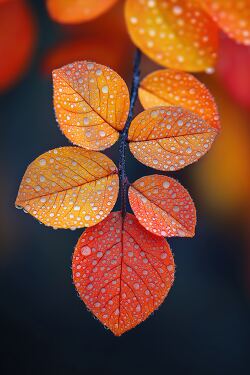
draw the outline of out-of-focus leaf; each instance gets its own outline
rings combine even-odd
[[[161,65],[172,68],[189,71],[203,71],[214,66],[215,62],[218,45],[218,31],[217,26],[202,8],[197,0],[171,0],[167,1],[147,0],[127,0],[125,11],[126,20],[129,33],[134,43],[148,56]]]
[[[147,76],[141,81],[139,91],[139,97],[142,104],[145,109],[157,106],[180,106],[194,112],[206,121],[212,126],[216,128],[220,127],[217,107],[213,97],[205,85],[189,73],[168,69],[159,70],[152,73]]]
[[[98,17],[105,12],[118,1],[116,0],[47,0],[47,8],[50,15],[52,19],[60,23],[70,23],[72,24],[86,22]]]
[[[131,123],[128,136],[130,149],[134,156],[141,162],[146,165],[159,170],[168,171],[172,171],[180,169],[187,165],[195,162],[209,150],[219,130],[212,127],[198,116],[191,112],[180,107],[156,107],[151,109],[148,109],[138,115]]]
[[[42,69],[45,74],[51,74],[52,70],[73,62],[82,60],[95,61],[111,68],[117,72],[123,77],[130,73],[133,59],[133,52],[134,48],[127,32],[124,16],[124,8],[122,2],[118,2],[112,9],[101,17],[90,22],[76,25],[61,25],[65,37],[46,51],[45,55],[42,62]]]
[[[27,68],[30,62],[33,52],[36,35],[36,30],[33,15],[26,1],[24,0],[12,0],[10,1],[6,1],[0,2],[0,57],[1,55],[0,64],[0,92],[2,92],[15,84]]]
[[[232,38],[241,43],[248,45],[250,45],[250,4],[249,0],[200,0],[201,6],[210,14],[213,19],[219,26],[225,32]]]
[[[167,237],[177,236],[186,237],[193,237],[195,233],[196,217],[195,207],[189,194],[179,182],[169,177],[161,175],[153,175],[143,177],[135,181],[129,188],[129,202],[138,220],[146,229],[155,234]]]
[[[199,196],[203,198],[200,203],[216,220],[234,220],[243,219],[244,215],[248,216],[249,207],[248,203],[250,199],[250,173],[249,168],[250,154],[249,141],[250,137],[249,120],[249,114],[245,112],[234,103],[219,83],[215,76],[201,77],[214,95],[220,109],[221,122],[223,130],[209,154],[209,157],[203,159],[192,171],[196,188]]]
[[[108,67],[95,63],[84,61],[80,61],[65,66],[53,72],[54,98],[54,106],[57,120],[62,131],[72,142],[87,149],[96,150],[103,150],[113,145],[119,139],[119,133],[123,128],[127,119],[129,107],[129,94],[126,84],[118,74]]]
[[[246,46],[235,42],[226,37],[221,37],[219,56],[216,71],[221,81],[232,97],[243,107],[250,109],[250,76],[249,72],[250,62],[250,46]]]
[[[111,35],[107,36],[105,30],[105,35],[76,37],[62,42],[48,51],[42,62],[42,69],[45,74],[51,74],[52,70],[56,69],[73,61],[78,61],[84,59],[91,61],[101,62],[103,65],[111,67],[114,70],[121,74],[125,74],[130,66],[128,63],[131,49],[128,44],[128,40],[123,39],[121,44],[121,40],[114,37],[112,39],[112,45],[110,42]]]
[[[131,329],[146,319],[162,303],[169,291],[174,280],[174,271],[175,267],[173,258],[170,248],[164,238],[154,235],[141,226],[134,215],[128,214],[123,218],[120,212],[113,212],[101,223],[85,231],[79,240],[74,253],[72,266],[74,283],[79,293],[80,297],[95,316],[117,336]]]
[[[78,147],[62,147],[47,152],[40,156],[29,165],[22,180],[16,201],[16,205],[32,215],[46,225],[56,228],[78,228],[91,226],[103,220],[111,211],[116,201],[118,192],[119,184],[117,169],[113,162],[106,156],[101,153],[92,151],[88,151]]]

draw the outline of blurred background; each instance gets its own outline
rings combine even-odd
[[[130,85],[134,49],[126,32],[120,3],[96,20],[75,26],[67,26],[54,22],[48,15],[44,0],[0,0],[0,120],[3,143],[1,149],[2,182],[0,186],[2,201],[1,218],[0,285],[0,328],[1,332],[0,365],[1,374],[94,374],[100,372],[110,374],[190,374],[195,375],[250,374],[250,275],[249,204],[250,84],[250,47],[239,45],[221,34],[218,64],[214,75],[198,74],[198,78],[205,83],[215,97],[219,107],[223,130],[210,152],[197,163],[171,175],[178,179],[189,191],[197,207],[198,222],[196,236],[192,239],[178,238],[169,240],[177,267],[175,284],[163,305],[147,321],[117,339],[88,312],[75,291],[71,275],[71,259],[74,247],[83,230],[54,230],[41,225],[30,216],[15,209],[14,204],[21,179],[28,164],[43,152],[69,143],[57,127],[53,110],[51,73],[53,69],[78,59],[92,60],[114,68]],[[128,174],[131,181],[153,172],[128,155]],[[142,64],[142,77],[159,67],[144,57]],[[118,160],[118,148],[117,144],[105,152],[114,159]],[[138,103],[136,111],[142,110]]]

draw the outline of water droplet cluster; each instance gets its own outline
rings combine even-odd
[[[217,134],[218,130],[212,127],[195,114],[180,107],[157,107],[147,110],[139,114],[131,123],[128,136],[130,149],[134,156],[141,162],[146,165],[159,170],[168,171],[172,171],[180,169],[187,165],[196,161],[209,150]]]
[[[192,237],[194,234],[196,222],[196,214],[193,202],[188,192],[182,185],[172,178],[162,175],[149,175],[141,178],[135,181],[129,188],[129,199],[131,207],[140,223],[148,230],[155,234],[168,237],[177,236],[183,236]]]
[[[47,0],[47,5],[48,11],[51,17],[58,22],[64,23],[75,24],[84,22],[89,21],[97,17],[108,10],[117,0],[81,0],[73,1],[51,0]]]
[[[119,133],[123,128],[127,119],[129,107],[129,95],[127,87],[122,78],[115,72],[111,69],[102,65],[85,61],[80,61],[65,66],[53,72],[54,96],[54,106],[57,120],[62,131],[74,144],[93,150],[103,150],[113,145],[119,139]]]
[[[170,69],[162,69],[154,72],[145,77],[140,83],[139,94],[140,100],[145,109],[156,106],[180,106],[195,113],[205,120],[213,127],[218,128],[220,127],[218,110],[213,97],[204,84],[203,84],[192,75],[188,73]]]
[[[40,221],[46,225],[56,228],[70,228],[72,229],[91,226],[103,220],[109,213],[112,209],[117,199],[119,184],[116,166],[106,155],[93,151],[89,151],[76,147],[62,147],[47,152],[39,157],[29,165],[22,180],[16,202],[17,206],[21,207]]]
[[[217,26],[206,12],[202,8],[199,1],[195,0],[127,0],[125,9],[127,26],[131,37],[134,43],[146,54],[158,63],[164,66],[182,70],[193,71],[202,71],[213,66],[216,58],[216,54],[218,46],[218,30]]]

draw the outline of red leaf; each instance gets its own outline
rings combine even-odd
[[[20,77],[29,65],[34,46],[36,30],[34,23],[33,15],[26,1],[22,0],[14,0],[10,1],[0,2],[0,23],[1,27],[0,32],[0,53],[1,57],[0,62],[0,92],[4,91],[14,84]]]
[[[98,17],[107,11],[111,7],[114,5],[117,0],[47,0],[47,8],[51,18],[58,22],[63,23],[75,24],[92,20]]]
[[[218,60],[217,69],[218,74],[224,85],[232,97],[241,105],[247,109],[250,109],[250,93],[249,89],[250,85],[250,77],[249,73],[250,59],[250,46],[239,44],[232,40],[224,36],[221,40],[220,47],[220,51]]]
[[[149,57],[159,64],[170,68],[189,71],[203,71],[214,66],[218,45],[218,28],[209,15],[203,10],[198,0],[170,0],[166,1],[144,0],[127,0],[125,8],[125,17],[129,34],[134,43]]]
[[[170,289],[174,279],[174,261],[170,248],[164,238],[153,235],[140,225],[135,216],[127,213],[123,220],[121,212],[113,212],[101,223],[85,231],[78,241],[73,258],[73,277],[75,285],[81,298],[94,315],[117,336],[134,327],[146,319],[163,301]]]
[[[155,234],[166,237],[178,236],[185,237],[193,237],[195,232],[196,218],[195,206],[187,190],[177,181],[172,178],[161,175],[152,175],[143,177],[135,181],[129,188],[129,198],[130,204],[137,218],[145,228]]]

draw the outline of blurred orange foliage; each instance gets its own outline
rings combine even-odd
[[[127,33],[126,27],[123,15],[123,8],[120,1],[111,11],[101,17],[86,24],[78,25],[61,25],[66,36],[64,40],[61,41],[47,52],[42,63],[42,69],[45,74],[51,74],[52,70],[59,68],[69,63],[80,60],[94,61],[110,67],[119,73],[125,75],[131,68],[132,54],[133,46]]]
[[[0,62],[0,91],[6,90],[16,82],[27,68],[30,62],[34,48],[34,46],[36,35],[36,30],[34,18],[31,10],[25,0],[12,0],[8,1],[2,1],[0,4],[0,53],[1,57]]]
[[[203,71],[210,68],[214,65],[217,54],[218,42],[218,27],[211,18],[202,8],[201,4],[196,0],[174,0],[164,1],[126,0],[125,15],[129,33],[134,43],[148,56],[156,62],[161,65],[175,69],[190,71]]]
[[[47,0],[47,5],[48,11],[52,19],[58,22],[65,23],[79,23],[88,21],[93,19],[99,16],[103,13],[107,11],[117,0]]]
[[[208,13],[223,31],[227,33],[230,37],[239,42],[250,46],[250,4],[249,0],[200,0],[201,4]]]
[[[239,214],[242,218],[242,213],[247,212],[247,208],[250,196],[250,177],[249,164],[250,160],[249,141],[250,134],[248,113],[243,111],[232,101],[226,92],[221,86],[216,76],[203,76],[202,79],[209,88],[215,97],[221,117],[222,131],[208,157],[203,159],[192,171],[197,189],[202,200],[202,205],[206,205],[206,210],[211,212],[217,219],[222,217],[227,219],[234,218]]]

